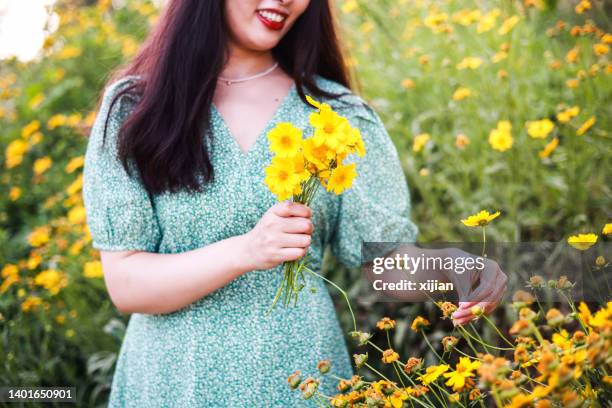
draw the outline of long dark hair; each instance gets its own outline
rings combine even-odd
[[[181,190],[201,191],[199,176],[206,182],[213,181],[213,169],[203,136],[212,137],[209,129],[210,107],[218,77],[225,63],[228,32],[225,16],[225,0],[170,0],[155,26],[132,61],[112,74],[106,85],[126,75],[138,75],[139,80],[122,89],[111,102],[111,108],[123,94],[137,95],[138,102],[123,123],[118,136],[118,155],[125,169],[129,172],[128,158],[132,157],[146,189],[150,194]],[[351,89],[350,78],[339,43],[329,0],[311,0],[307,8],[272,52],[280,67],[294,79],[298,95],[306,103],[304,87],[312,96],[334,98],[338,97],[319,88],[314,77],[318,75],[337,82]],[[108,117],[103,130],[106,134]]]

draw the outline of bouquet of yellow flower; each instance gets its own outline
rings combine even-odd
[[[280,202],[289,199],[305,205],[310,204],[320,184],[327,190],[338,195],[352,186],[353,181],[357,175],[355,163],[348,164],[342,163],[349,154],[356,153],[363,158],[365,147],[359,129],[352,127],[347,119],[335,112],[328,103],[320,103],[307,95],[306,99],[317,111],[310,114],[309,120],[315,132],[305,139],[301,130],[289,122],[280,123],[268,133],[270,148],[274,155],[266,171],[265,183]],[[303,272],[308,266],[305,258],[285,263],[283,280],[276,294],[272,307],[276,305],[282,295],[286,307],[292,300],[296,303],[299,292],[303,287]]]

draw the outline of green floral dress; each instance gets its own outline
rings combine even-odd
[[[132,313],[120,351],[113,379],[109,403],[110,407],[315,407],[315,401],[302,399],[299,392],[290,390],[286,376],[300,369],[304,378],[316,374],[316,363],[322,359],[331,359],[331,373],[341,377],[349,377],[354,374],[346,344],[327,288],[321,280],[307,275],[307,288],[317,288],[316,292],[303,291],[297,307],[285,309],[281,304],[270,314],[265,316],[281,280],[282,266],[273,269],[252,271],[180,310],[166,314]],[[106,87],[102,104],[89,139],[85,158],[83,196],[94,248],[105,251],[134,250],[161,253],[175,253],[192,250],[249,231],[276,200],[263,183],[264,169],[271,159],[266,133],[279,122],[290,121],[310,134],[309,115],[314,109],[301,101],[294,85],[249,151],[242,151],[217,110],[211,106],[213,139],[208,141],[216,179],[201,193],[166,193],[150,197],[137,177],[130,179],[116,157],[116,140],[118,128],[133,106],[133,98],[121,97],[109,112],[111,98],[124,86],[138,77],[126,76]],[[415,242],[418,229],[410,220],[409,192],[396,150],[379,116],[356,95],[350,94],[342,99],[352,104],[346,107],[330,100],[331,106],[361,130],[367,151],[365,157],[349,159],[358,161],[358,175],[352,188],[340,196],[319,189],[312,205],[315,229],[309,252],[314,270],[320,270],[325,247],[346,267],[359,267],[362,241],[390,241]],[[319,76],[315,79],[323,89],[336,93],[347,91],[342,85]],[[327,395],[334,394],[336,381],[325,376],[319,389]],[[102,143],[103,121],[110,114],[104,147]]]

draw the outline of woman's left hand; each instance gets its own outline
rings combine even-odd
[[[462,325],[467,323],[476,318],[471,309],[475,306],[480,307],[483,312],[487,314],[492,312],[498,305],[505,293],[507,286],[507,276],[496,262],[488,258],[484,258],[484,268],[479,273],[471,269],[460,275],[450,270],[448,278],[454,283],[459,297],[458,310],[453,313],[452,317],[454,325]],[[458,249],[452,249],[451,256],[458,257],[470,257],[474,258],[476,256]]]

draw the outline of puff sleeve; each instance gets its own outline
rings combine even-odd
[[[134,163],[130,159],[129,164],[132,176],[128,175],[117,156],[117,145],[118,131],[133,104],[132,99],[124,95],[119,98],[110,111],[110,105],[115,95],[133,79],[130,75],[115,81],[104,90],[101,106],[91,130],[86,149],[83,176],[83,197],[88,226],[92,237],[92,248],[111,251],[128,250],[141,250],[147,252],[156,252],[162,235],[150,196],[142,184]],[[109,117],[106,135],[103,145],[104,121]]]
[[[409,191],[406,178],[400,162],[398,153],[379,115],[359,97],[353,96],[362,103],[360,107],[350,108],[346,113],[341,110],[336,110],[348,118],[352,126],[359,128],[366,148],[365,157],[351,155],[345,163],[356,162],[358,175],[353,182],[353,186],[339,196],[339,202],[335,228],[331,243],[331,251],[341,263],[350,268],[359,267],[361,263],[370,261],[377,256],[384,256],[397,247],[397,243],[415,242],[419,228],[411,221],[410,214],[411,208]],[[370,251],[362,253],[362,242],[375,242],[381,244],[369,247]]]

